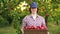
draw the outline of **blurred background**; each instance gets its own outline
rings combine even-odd
[[[0,34],[21,34],[22,33],[20,29],[22,21],[22,20],[26,15],[30,14],[29,9],[30,6],[29,6],[32,2],[36,2],[38,6],[38,10],[39,12],[37,13],[45,18],[46,25],[48,28],[49,33],[52,34],[60,34],[60,0],[0,0]]]

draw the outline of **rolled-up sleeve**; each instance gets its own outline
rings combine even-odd
[[[44,27],[45,26],[47,30],[48,30],[48,29],[46,25],[44,17],[42,21]]]
[[[24,27],[25,27],[27,23],[25,22],[27,22],[27,18],[26,17],[22,20],[22,24],[21,28],[22,34],[24,33]]]
[[[24,29],[24,27],[25,27],[27,23],[25,22],[27,22],[27,18],[25,17],[22,21],[22,29]]]
[[[43,19],[42,17],[42,23],[45,27],[46,26],[45,21],[44,17]]]

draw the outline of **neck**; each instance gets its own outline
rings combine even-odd
[[[31,14],[35,16],[38,14]]]
[[[36,19],[37,15],[38,14],[31,14],[34,20]]]

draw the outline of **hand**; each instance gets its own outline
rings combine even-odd
[[[23,28],[22,30],[21,28],[22,34],[24,34]]]
[[[24,34],[24,32],[21,33]]]

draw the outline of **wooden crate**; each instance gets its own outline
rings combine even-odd
[[[24,34],[47,34],[47,30],[24,30]]]

